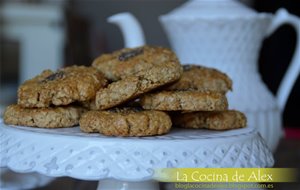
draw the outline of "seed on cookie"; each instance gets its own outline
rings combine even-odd
[[[167,133],[170,129],[172,124],[170,117],[166,113],[159,111],[155,111],[151,110],[147,111],[139,109],[131,108],[114,108],[113,110],[101,111],[90,111],[84,114],[80,120],[80,128],[83,132],[92,133],[100,133],[107,136],[138,136],[148,136],[161,135]]]
[[[80,116],[87,110],[83,108],[75,106],[53,107],[49,108],[24,108],[19,105],[11,105],[6,108],[4,115],[4,123],[11,125],[16,125],[36,127],[45,128],[55,128],[70,127],[78,125]]]
[[[199,112],[179,113],[171,115],[172,121],[175,127],[176,126],[186,128],[203,129],[224,130],[242,128],[246,127],[247,120],[246,119],[245,115],[241,112],[233,110],[228,110],[228,111],[206,112]]]
[[[161,47],[147,46],[141,46],[143,47],[131,48],[125,48],[114,52],[110,54],[104,54],[100,56],[93,61],[92,66],[102,72],[108,79],[112,81],[116,81],[126,77],[135,75],[136,73],[150,69],[153,67],[166,65],[164,63],[169,63],[178,64],[178,60],[175,54],[170,50],[166,48]]]
[[[102,73],[92,67],[76,66],[72,66],[61,69],[56,72],[52,72],[51,70],[44,70],[41,74],[37,76],[32,79],[26,81],[19,87],[18,94],[18,104],[24,107],[48,107],[52,105],[60,106],[61,105],[67,105],[73,102],[80,101],[78,102],[87,101],[95,97],[96,92],[107,85],[107,81]]]
[[[161,91],[163,92],[158,92],[146,94],[140,98],[140,103],[144,109],[150,110],[148,109],[167,111],[177,111],[181,110],[186,111],[220,111],[227,110],[228,106],[227,98],[224,93],[214,92],[208,92],[186,91]]]
[[[180,79],[176,82],[169,86],[164,89],[167,90],[193,90],[203,92],[207,91],[216,92],[220,92],[225,93],[230,90],[232,89],[232,82],[230,78],[225,74],[215,69],[197,65],[187,64],[183,66],[183,73]]]

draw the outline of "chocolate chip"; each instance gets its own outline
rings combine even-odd
[[[42,82],[46,82],[55,80],[63,78],[65,75],[66,74],[62,71],[61,71],[54,73],[50,75],[43,80],[42,81]]]
[[[202,66],[198,65],[187,64],[182,66],[183,67],[183,71],[188,71],[194,68],[204,68]]]
[[[141,54],[143,53],[143,48],[138,48],[131,51],[125,52],[123,52],[123,53],[119,55],[118,59],[120,60],[118,61],[126,61],[131,58]]]

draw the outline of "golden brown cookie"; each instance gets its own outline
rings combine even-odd
[[[56,72],[52,72],[51,70],[45,70],[39,75],[27,81],[19,87],[18,94],[18,104],[24,107],[48,107],[51,105],[67,105],[73,102],[78,101],[87,101],[95,97],[96,92],[101,88],[107,85],[107,81],[102,73],[92,67],[76,66],[72,66],[61,69]]]
[[[140,103],[144,109],[148,109],[168,111],[177,111],[181,110],[186,111],[222,111],[228,109],[228,104],[226,96],[222,93],[214,92],[207,92],[185,91],[161,91],[163,92],[150,93],[145,95],[140,98]]]
[[[191,90],[203,92],[207,91],[216,92],[221,92],[226,93],[227,91],[232,89],[232,82],[230,78],[225,74],[215,69],[197,65],[193,65],[189,64],[190,65],[183,65],[183,73],[181,77],[178,81],[171,85],[165,88],[165,90]]]
[[[172,121],[175,127],[176,126],[187,128],[203,129],[224,130],[242,128],[246,127],[247,120],[244,114],[238,111],[232,110],[227,110],[229,111],[209,112],[195,112],[176,114],[172,115]]]
[[[182,70],[179,62],[166,62],[160,66],[156,66],[149,69],[145,71],[141,71],[131,76],[129,76],[113,83],[109,84],[107,88],[100,89],[96,95],[95,104],[97,109],[100,110],[108,109],[126,102],[135,98],[144,93],[175,81],[179,79],[182,73]]]
[[[146,46],[136,48],[125,48],[114,52],[110,54],[105,54],[100,56],[93,61],[92,66],[104,73],[107,78],[112,81],[116,81],[129,76],[134,76],[136,73],[150,69],[157,66],[162,66],[167,63],[175,66],[179,65],[178,60],[175,54],[171,50],[162,47]]]
[[[19,105],[11,105],[6,108],[4,115],[4,123],[11,125],[16,125],[36,127],[45,128],[54,128],[71,127],[75,125],[78,125],[80,116],[84,113],[85,109],[81,107],[71,106],[58,107],[48,108],[24,108]]]
[[[101,110],[110,108],[121,104],[135,98],[144,93],[161,86],[169,83],[179,78],[180,76],[180,72],[176,71],[173,72],[169,69],[163,67],[161,68],[154,68],[146,72],[141,73],[141,75],[128,77],[124,79],[112,83],[106,88],[101,89],[97,92],[96,97],[95,104],[97,109]]]
[[[95,132],[100,133],[104,135],[111,136],[146,136],[161,135],[167,133],[170,129],[172,124],[170,117],[166,113],[159,111],[152,111],[154,110],[147,111],[134,108],[115,108],[110,110],[104,111],[90,111],[84,114],[80,120],[80,129],[84,132],[92,133]]]

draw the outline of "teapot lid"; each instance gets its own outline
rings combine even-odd
[[[235,0],[190,0],[181,6],[175,9],[163,17],[176,18],[229,18],[236,18],[236,17],[240,18],[257,16],[257,12],[246,6],[240,2]]]

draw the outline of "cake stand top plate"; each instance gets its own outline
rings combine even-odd
[[[227,167],[271,167],[274,163],[273,157],[266,145],[264,141],[255,129],[249,128],[227,131],[192,130],[182,129],[173,129],[169,134],[161,136],[128,138],[112,137],[108,137],[98,134],[87,134],[80,131],[79,127],[55,129],[45,129],[17,126],[10,126],[6,125],[0,119],[0,135],[1,155],[0,166],[9,168],[15,171],[24,173],[31,172],[38,172],[50,176],[68,176],[79,179],[90,180],[97,180],[110,178],[127,181],[140,181],[152,179],[155,168],[165,168],[169,167],[182,168]]]

